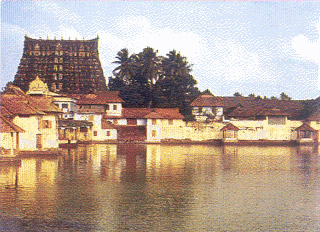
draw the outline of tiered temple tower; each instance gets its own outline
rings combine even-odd
[[[62,93],[89,93],[91,92],[107,90],[106,82],[99,58],[98,49],[98,37],[91,40],[53,40],[33,39],[26,36],[25,38],[23,55],[14,80],[14,85],[19,86],[22,90],[27,91],[30,83],[32,81],[38,76],[41,80],[47,84],[50,91]]]

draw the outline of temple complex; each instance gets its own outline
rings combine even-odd
[[[98,47],[98,37],[91,40],[62,40],[52,39],[54,40],[35,39],[25,36],[23,55],[20,62],[17,73],[14,79],[14,84],[26,92],[29,87],[29,83],[34,80],[37,76],[48,85],[49,91],[60,93],[91,93],[97,91],[105,91],[107,88],[105,79],[99,58]]]

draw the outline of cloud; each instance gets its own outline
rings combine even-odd
[[[63,7],[59,6],[60,5],[56,2],[50,1],[38,1],[34,3],[40,10],[42,12],[48,15],[52,15],[56,20],[63,24],[71,24],[78,23],[81,19],[80,15],[77,14]]]
[[[235,40],[223,40],[215,38],[211,48],[207,50],[209,51],[205,54],[203,62],[210,63],[207,66],[211,77],[218,78],[222,80],[233,81],[245,81],[250,80],[259,79],[259,81],[264,81],[269,79],[273,76],[269,74],[267,68],[262,65],[262,59],[257,52],[252,52],[247,49],[239,41]]]
[[[146,17],[140,16],[131,16],[127,17],[122,17],[118,25],[119,31],[120,29],[119,36],[124,42],[127,48],[134,50],[134,52],[140,52],[144,48],[148,46],[152,47],[158,50],[161,55],[163,55],[173,49],[183,52],[183,55],[191,59],[196,58],[203,50],[205,46],[204,39],[199,35],[193,32],[189,31],[177,31],[169,28],[163,27],[159,27],[151,23]]]
[[[181,52],[183,56],[187,57],[189,63],[198,63],[201,59],[202,54],[206,46],[204,39],[199,35],[190,31],[176,31],[172,29],[164,27],[158,27],[150,22],[146,17],[140,16],[129,16],[125,17],[121,17],[116,25],[117,30],[116,34],[109,31],[99,31],[100,43],[100,58],[106,72],[106,76],[110,75],[113,68],[114,68],[114,64],[110,64],[114,61],[117,52],[124,48],[128,48],[130,53],[138,53],[148,46],[153,48],[159,51],[159,55],[165,55],[170,51],[174,49]]]
[[[320,40],[318,35],[318,37],[314,39],[310,39],[305,35],[300,34],[296,36],[291,40],[291,46],[293,50],[292,56],[297,59],[308,61],[315,63],[318,65],[318,69],[317,86],[318,90],[320,90],[320,74],[319,70],[320,64]],[[320,32],[320,18],[316,24],[316,28],[319,36]]]

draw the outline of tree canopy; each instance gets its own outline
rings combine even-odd
[[[120,91],[120,96],[126,101],[126,107],[178,107],[181,113],[185,115],[187,118],[191,116],[191,110],[189,106],[190,101],[201,93],[196,86],[197,82],[190,73],[192,69],[186,58],[175,50],[170,51],[165,57],[159,56],[157,51],[150,47],[148,47],[138,54],[129,54],[128,49],[125,48],[118,52],[114,63],[118,65],[113,72],[113,76],[109,78],[109,89],[113,91]]]

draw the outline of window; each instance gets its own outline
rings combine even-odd
[[[111,135],[111,132],[109,131],[107,131],[106,135],[109,136]]]
[[[268,124],[271,125],[285,125],[286,118],[282,116],[268,116]]]
[[[54,70],[57,71],[57,65],[54,65]]]
[[[88,129],[85,127],[81,127],[80,130],[80,132],[88,132]]]
[[[94,131],[93,134],[95,136],[97,136],[97,131]]]
[[[311,138],[311,131],[300,131],[300,134],[301,138]]]
[[[156,130],[152,130],[152,137],[156,137],[157,135],[157,131]]]
[[[113,121],[114,125],[117,125],[118,123],[118,119],[114,119]]]
[[[113,110],[117,110],[117,105],[113,105]]]
[[[59,68],[60,71],[64,70],[63,69],[62,65],[60,65]]]
[[[168,122],[169,125],[173,125],[173,120],[171,119],[169,119]]]
[[[62,106],[62,108],[68,108],[68,104],[63,103]]]
[[[109,104],[107,105],[106,106],[106,110],[110,110],[110,108]]]
[[[152,119],[152,125],[156,125],[157,124],[157,120],[156,119]]]
[[[52,128],[52,121],[48,120],[43,120],[42,123],[42,128],[47,129]]]

